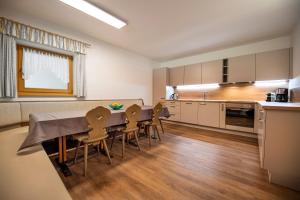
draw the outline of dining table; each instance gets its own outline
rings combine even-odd
[[[61,170],[66,177],[72,174],[66,164],[67,158],[67,150],[66,139],[68,135],[72,135],[89,131],[88,123],[86,119],[86,113],[90,110],[69,110],[67,111],[53,112],[31,113],[29,116],[29,130],[27,136],[19,148],[18,152],[24,151],[28,148],[46,141],[53,139],[58,138],[58,162],[60,166]],[[108,121],[106,127],[109,128],[126,124],[125,109],[115,110],[111,110],[111,116]],[[152,119],[153,115],[153,106],[147,106],[143,105],[145,106],[141,106],[142,111],[140,117],[138,121],[147,121]],[[167,108],[163,106],[159,117],[167,118],[170,116],[169,112]]]

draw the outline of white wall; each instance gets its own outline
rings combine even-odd
[[[73,31],[39,19],[34,18],[28,15],[23,14],[10,10],[0,10],[1,16],[52,32],[56,33],[91,44],[91,46],[88,50],[86,62],[87,95],[86,99],[106,99],[143,98],[146,104],[152,104],[152,68],[158,65],[158,63],[137,54],[112,45],[107,43]],[[17,100],[49,100],[50,98],[18,98]],[[76,99],[74,98],[51,98],[52,101],[54,99]]]
[[[291,37],[289,36],[283,36],[285,37],[274,38],[276,39],[267,40],[239,46],[211,52],[199,54],[182,58],[177,59],[164,62],[160,63],[160,67],[173,67],[185,65],[198,63],[215,60],[227,58],[244,55],[257,53],[274,50],[286,48],[290,48],[292,46],[291,41]]]
[[[292,36],[293,54],[293,78],[290,82],[290,87],[291,89],[295,88],[300,87],[300,21],[299,21],[293,32]]]

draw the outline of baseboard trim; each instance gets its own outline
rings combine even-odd
[[[209,130],[217,132],[229,134],[233,135],[237,135],[252,138],[257,138],[257,134],[253,133],[242,132],[238,131],[231,130],[219,128],[208,127],[199,125],[191,124],[180,122],[165,120],[162,121],[165,123],[180,125],[188,127],[196,128],[201,129]]]

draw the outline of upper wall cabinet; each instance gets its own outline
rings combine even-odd
[[[288,79],[289,77],[290,60],[290,56],[289,53],[290,49],[282,49],[284,50],[279,50],[267,52],[256,54],[256,80],[273,80]]]
[[[201,84],[202,80],[201,81],[202,75],[201,63],[197,64],[189,65],[185,67],[184,78],[184,84],[187,85],[197,84]]]
[[[169,71],[169,84],[172,86],[183,85],[184,83],[184,67],[182,66],[183,67],[170,68]]]
[[[254,55],[238,56],[240,57],[229,58],[228,61],[228,82],[244,82],[255,81],[255,55],[253,54]]]
[[[153,70],[153,103],[154,105],[159,102],[165,99],[166,93],[166,86],[168,85],[169,77],[169,73],[167,68],[159,68]]]
[[[202,84],[217,83],[222,83],[223,71],[223,61],[221,60],[215,60],[217,61],[205,62],[207,63],[202,63]]]

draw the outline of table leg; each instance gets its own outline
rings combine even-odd
[[[63,141],[63,137],[59,137],[58,140],[59,140],[58,143],[58,157],[59,163],[63,163],[63,159],[62,154],[63,156],[62,150],[63,152],[62,148],[63,150],[62,145]]]
[[[72,174],[69,168],[66,164],[67,159],[66,144],[66,136],[61,136],[63,137],[59,137],[59,143],[58,160],[58,165],[60,169],[60,170],[63,174],[65,177],[69,176],[73,175]]]
[[[66,143],[67,139],[66,136],[64,136],[62,137],[63,143],[62,142],[63,156],[63,161],[66,162],[67,160],[67,148]]]

